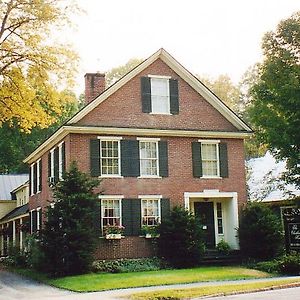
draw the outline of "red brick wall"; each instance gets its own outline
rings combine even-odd
[[[164,129],[176,128],[206,130],[237,131],[237,129],[227,120],[201,96],[164,63],[158,59],[141,73],[135,77],[107,99],[98,107],[93,110],[77,123],[77,125],[128,127],[159,128],[166,128]],[[150,75],[161,75],[170,76],[179,81],[179,115],[162,115],[142,113],[140,81],[140,77]]]

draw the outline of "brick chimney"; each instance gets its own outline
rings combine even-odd
[[[85,104],[87,104],[91,102],[97,96],[102,93],[105,89],[105,74],[101,73],[86,73],[84,77],[85,77]]]

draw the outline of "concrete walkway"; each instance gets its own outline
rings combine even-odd
[[[225,285],[232,284],[240,284],[254,282],[264,282],[274,280],[274,278],[233,281],[206,282],[186,284],[182,284],[163,286],[146,287],[138,288],[124,289],[101,292],[79,293],[71,292],[59,289],[27,279],[23,277],[9,272],[0,270],[0,300],[7,300],[24,299],[33,300],[37,299],[46,300],[100,300],[104,299],[111,300],[116,300],[128,296],[133,293],[150,291],[156,291],[161,290],[183,288],[189,289],[195,287],[220,285],[221,284]],[[299,277],[283,277],[275,279],[288,279],[295,278],[299,279]]]

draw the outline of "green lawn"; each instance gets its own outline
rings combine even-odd
[[[291,284],[296,284],[298,287],[300,284],[300,279],[276,280],[268,282],[261,282],[249,283],[224,285],[214,286],[206,286],[197,288],[179,289],[164,290],[155,292],[155,291],[150,292],[138,293],[131,295],[129,299],[136,300],[143,300],[174,299],[187,299],[191,298],[208,296],[217,295],[226,295],[234,293],[245,292],[257,291],[263,289],[278,288],[281,286],[287,286]]]
[[[174,284],[185,283],[229,280],[257,278],[264,278],[272,276],[266,273],[255,270],[239,267],[198,267],[200,268],[172,270],[166,270],[142,272],[123,273],[113,274],[104,273],[94,274],[96,273],[53,279],[48,279],[43,281],[54,286],[74,291],[79,291],[83,292],[92,291],[100,291],[114,289],[136,287]]]

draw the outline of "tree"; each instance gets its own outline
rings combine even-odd
[[[1,0],[0,5],[0,13],[1,17],[0,24],[0,125],[4,122],[15,125],[26,131],[28,131],[37,126],[44,128],[55,122],[55,116],[61,114],[65,99],[59,89],[70,87],[76,70],[77,56],[71,49],[69,45],[62,45],[49,38],[54,31],[65,25],[70,23],[69,15],[78,10],[69,0],[45,0],[41,1],[21,0]]]
[[[280,22],[275,32],[269,32],[264,37],[262,46],[264,54],[264,60],[259,67],[259,75],[258,82],[254,84],[251,91],[253,99],[251,107],[249,111],[250,117],[260,138],[268,147],[278,159],[286,160],[288,170],[285,175],[286,181],[300,186],[300,125],[300,12],[297,12],[289,18]]]
[[[107,87],[113,84],[114,83],[126,74],[133,69],[143,61],[142,59],[135,58],[131,58],[125,65],[122,65],[118,67],[113,68],[109,71],[106,73],[106,77],[105,78]]]
[[[64,91],[65,96],[68,100],[62,102],[62,114],[56,116],[56,122],[47,128],[43,128],[36,127],[32,129],[30,133],[22,131],[21,132],[19,127],[8,123],[3,123],[0,129],[0,173],[28,173],[28,165],[24,164],[23,161],[30,153],[52,134],[52,133],[78,110],[78,102],[74,93],[68,91]]]
[[[54,207],[49,206],[46,215],[46,220],[41,236],[41,249],[45,257],[43,265],[44,270],[55,276],[59,276],[84,273],[89,270],[93,259],[93,253],[95,249],[99,228],[96,224],[99,224],[97,209],[99,211],[98,197],[93,190],[99,185],[99,181],[92,179],[87,175],[79,171],[75,163],[73,163],[68,172],[64,173],[63,180],[54,185]]]
[[[168,261],[173,267],[188,267],[197,265],[201,260],[204,250],[203,235],[200,223],[190,212],[181,207],[174,207],[171,212],[169,217],[164,220],[158,227],[158,232],[160,236],[158,240],[158,247],[160,256]]]
[[[248,257],[259,259],[267,259],[272,258],[279,254],[280,250],[282,249],[283,243],[282,227],[280,219],[263,203],[254,202],[248,204],[243,210],[241,215],[240,226],[238,230],[239,237],[242,254]]]
[[[241,110],[240,105],[240,92],[239,87],[233,84],[230,78],[227,74],[220,74],[216,79],[208,78],[210,77],[195,75],[210,89],[228,106],[237,113]]]

